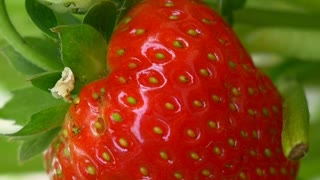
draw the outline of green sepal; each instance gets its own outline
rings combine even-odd
[[[47,92],[50,92],[50,89],[54,87],[56,83],[61,77],[61,72],[46,72],[48,73],[43,73],[33,76],[30,80],[33,86],[41,89]]]
[[[88,83],[106,76],[107,72],[106,61],[106,56],[107,46],[106,42],[101,34],[92,27],[83,23],[82,25],[64,26],[59,26],[53,29],[54,31],[58,33],[61,42],[62,58],[63,63],[65,67],[69,67],[72,71],[75,77],[75,90],[72,92],[78,92],[84,85]]]
[[[309,144],[308,136],[309,130],[309,112],[304,90],[301,84],[293,80],[284,79],[277,83],[278,87],[283,99],[283,121],[282,140],[282,144],[283,152],[286,157],[291,160],[298,160],[305,156],[308,150]]]
[[[61,128],[56,128],[36,136],[33,136],[23,140],[23,141],[20,145],[18,155],[18,161],[22,163],[28,160],[29,160],[37,155],[41,154],[44,150],[48,148],[48,147],[52,141],[57,135],[61,130]]]
[[[68,109],[69,105],[70,104],[62,104],[62,105],[51,107],[47,109],[41,111],[31,116],[31,120],[20,130],[19,131],[12,134],[6,134],[6,136],[9,136],[13,138],[19,137],[23,137],[37,135],[44,133],[52,129],[56,128],[61,127]]]
[[[55,39],[57,39],[57,34],[52,32],[50,29],[57,26],[58,24],[56,17],[52,10],[46,6],[40,3],[36,0],[26,0],[25,3],[26,9],[29,16],[37,27],[41,30],[46,34],[51,37]]]
[[[86,15],[83,20],[83,23],[86,24],[90,25],[93,27],[103,35],[107,42],[108,42],[114,29],[116,23],[117,17],[117,9],[115,4],[109,1],[102,1],[102,2],[90,9],[90,10]]]

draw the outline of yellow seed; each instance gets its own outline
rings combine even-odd
[[[237,109],[236,105],[231,103],[230,102],[229,106],[232,111],[236,111]]]
[[[169,102],[165,103],[165,108],[169,110],[174,110],[175,108],[173,104]]]
[[[207,77],[210,75],[209,71],[206,69],[200,69],[199,71],[202,76]]]
[[[132,62],[133,63],[129,63],[128,66],[129,69],[134,69],[138,67],[138,65],[137,64]]]
[[[262,176],[263,175],[263,171],[259,168],[256,169],[256,173],[258,176]]]
[[[256,156],[257,153],[255,152],[257,151],[251,150],[250,151],[250,155],[252,156]]]
[[[275,175],[276,173],[276,169],[274,167],[270,167],[269,171],[271,172],[269,173]]]
[[[133,19],[131,17],[127,17],[123,20],[123,24],[127,24]]]
[[[202,173],[202,175],[206,176],[210,176],[211,174],[210,170],[206,169],[203,169],[201,173]]]
[[[248,113],[250,116],[254,116],[255,115],[255,111],[252,109],[248,109]]]
[[[102,155],[103,159],[107,161],[111,161],[111,157],[110,153],[106,152],[103,152]]]
[[[133,105],[137,104],[137,100],[133,97],[129,96],[127,99],[127,102],[132,105]]]
[[[206,24],[210,24],[211,22],[209,19],[205,18],[204,18],[203,17],[202,22]]]
[[[202,107],[204,105],[201,101],[197,100],[196,99],[193,103],[194,106],[197,107]]]
[[[247,179],[246,176],[246,174],[244,172],[240,172],[239,176],[241,180],[242,179],[243,180]]]
[[[183,177],[183,175],[181,173],[177,172],[175,172],[174,175],[175,178],[178,179],[182,179]]]
[[[191,158],[195,160],[201,159],[200,158],[200,157],[197,153],[193,152],[191,152],[190,155]]]
[[[212,128],[217,128],[217,123],[213,121],[209,121],[208,124],[209,127]]]
[[[280,168],[281,174],[286,175],[287,174],[287,170],[283,167],[281,169]]]
[[[149,174],[148,169],[146,167],[142,166],[141,168],[140,166],[140,173],[145,176],[148,176]]]
[[[143,29],[137,29],[135,33],[137,35],[141,35],[145,33],[145,30]]]
[[[175,4],[171,1],[169,1],[165,3],[165,6],[168,7],[173,7],[174,5]]]
[[[165,160],[169,160],[167,159],[169,158],[167,153],[165,151],[161,151],[160,153],[160,157]]]
[[[176,39],[173,43],[173,46],[177,48],[183,48],[183,43],[181,41],[177,40]]]
[[[272,156],[272,153],[270,149],[268,148],[266,148],[264,152],[265,156],[270,157]]]
[[[124,138],[120,138],[119,140],[119,144],[123,147],[127,148],[129,145],[128,141]]]
[[[213,149],[214,153],[218,155],[221,155],[222,153],[221,149],[220,148],[215,146]]]
[[[180,76],[179,77],[179,81],[183,83],[187,83],[189,80],[186,76],[182,75]]]
[[[156,59],[165,59],[167,57],[162,53],[156,53],[155,55]]]
[[[253,95],[255,91],[254,90],[253,88],[248,88],[248,93],[251,95]]]
[[[161,135],[163,134],[163,131],[160,127],[156,126],[153,128],[153,132],[156,134]]]
[[[175,15],[172,15],[170,16],[169,17],[170,20],[175,20],[179,19],[179,16]]]
[[[191,129],[187,129],[186,133],[187,135],[188,136],[192,138],[195,138],[196,136],[195,132]]]
[[[236,96],[240,95],[239,94],[239,92],[237,88],[232,88],[232,94]]]
[[[96,170],[94,166],[90,165],[92,166],[88,166],[87,169],[87,173],[91,175],[95,175],[96,174]]]
[[[148,81],[149,79],[149,83],[154,84],[158,84],[159,82],[157,78],[153,77],[149,77]]]
[[[237,146],[236,145],[236,144],[235,140],[230,138],[229,140],[228,138],[228,144],[233,147]]]
[[[125,49],[120,49],[117,51],[117,55],[120,56],[124,55],[125,53]]]
[[[192,36],[197,36],[199,33],[194,29],[190,29],[187,31],[187,35],[188,34]]]
[[[253,130],[252,133],[253,138],[255,139],[259,139],[259,135],[257,131],[255,130]]]
[[[113,113],[112,116],[113,120],[117,122],[121,122],[122,121],[122,117],[119,113],[115,112],[117,113]]]
[[[236,65],[233,61],[229,61],[229,63],[228,63],[230,68],[234,69],[236,66]]]
[[[94,92],[93,94],[92,92],[92,98],[96,100],[100,98],[98,97],[100,97],[98,93]]]
[[[119,83],[124,84],[128,81],[123,77],[122,76],[118,78]]]
[[[263,115],[265,116],[269,116],[269,112],[267,108],[263,108],[262,111]]]
[[[248,133],[246,131],[242,130],[241,129],[241,133],[240,131],[242,137],[246,138],[247,136],[248,138]]]
[[[216,95],[212,95],[212,100],[216,102],[217,102],[221,101],[219,96]]]
[[[212,61],[217,60],[216,56],[214,54],[210,53],[207,55],[207,56],[209,60],[214,60]]]
[[[78,96],[73,99],[73,104],[75,104],[76,105],[80,103],[80,98]]]

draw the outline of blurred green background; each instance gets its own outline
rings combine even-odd
[[[310,137],[310,151],[302,161],[299,175],[299,179],[306,179],[311,180],[320,179],[320,117],[320,13],[320,0],[247,0],[245,8],[240,11],[235,13],[234,28],[240,37],[243,43],[253,56],[257,65],[267,72],[271,77],[276,78],[286,75],[295,77],[302,82],[305,87],[310,107],[311,116]],[[0,180],[15,178],[10,176],[3,177],[3,175],[33,172],[44,172],[40,155],[24,164],[19,164],[17,160],[18,144],[9,142],[4,138],[0,136]],[[1,36],[0,38],[0,94],[8,94],[9,91],[21,87],[28,86],[27,76],[18,73],[10,66],[4,53],[8,45]],[[24,7],[24,1],[17,1],[7,0],[8,10],[15,25],[22,35],[42,37],[41,32],[36,28],[28,17]],[[4,97],[0,96],[0,103],[4,101]],[[22,179],[22,177],[17,177],[14,179]]]

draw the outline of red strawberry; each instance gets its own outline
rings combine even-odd
[[[53,143],[46,153],[46,168],[52,179],[182,179],[252,179],[295,179],[298,167],[298,162],[288,160],[283,156],[281,144],[282,114],[281,97],[270,80],[255,68],[248,54],[242,46],[234,33],[214,11],[195,0],[147,0],[134,8],[120,24],[114,34],[109,45],[108,60],[111,74],[105,79],[99,80],[84,87],[67,114],[62,133]]]

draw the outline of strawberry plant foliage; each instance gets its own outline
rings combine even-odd
[[[299,162],[291,159],[299,160],[306,152],[308,144],[307,138],[308,110],[296,112],[297,106],[290,105],[297,100],[306,107],[303,90],[298,88],[298,98],[292,99],[291,95],[281,97],[276,88],[269,79],[256,68],[233,31],[212,8],[216,8],[226,20],[232,23],[234,12],[244,7],[245,0],[204,1],[211,5],[211,9],[198,0],[150,0],[142,1],[128,0],[94,1],[90,0],[69,2],[63,1],[46,3],[42,0],[26,0],[26,8],[30,17],[38,28],[50,37],[43,41],[52,45],[52,55],[59,49],[61,57],[53,55],[58,65],[48,64],[42,69],[42,61],[36,53],[32,53],[23,62],[32,62],[28,67],[32,87],[15,91],[12,98],[0,111],[0,118],[15,119],[17,124],[24,125],[19,131],[5,136],[20,142],[19,160],[25,161],[45,150],[45,168],[52,179],[93,178],[135,179],[148,178],[177,179],[228,178],[252,179],[273,177],[291,179],[296,177]],[[61,65],[70,68],[75,77],[75,89],[71,92],[72,104],[52,98],[49,91],[61,77]],[[8,55],[24,55],[24,46],[19,46],[13,51],[8,51]],[[282,117],[282,104],[289,107]],[[301,150],[296,151],[297,144],[306,148]],[[56,11],[70,12],[65,16]],[[68,24],[70,19],[75,20],[76,24]],[[75,17],[71,13],[79,13],[83,15]],[[291,135],[299,129],[299,136]],[[293,157],[289,154],[293,151],[298,153]],[[282,132],[286,135],[281,144]],[[16,33],[5,31],[15,37]],[[8,26],[8,20],[1,23]],[[21,63],[15,63],[21,69]],[[33,56],[36,61],[29,61]],[[5,9],[1,0],[1,8]]]

